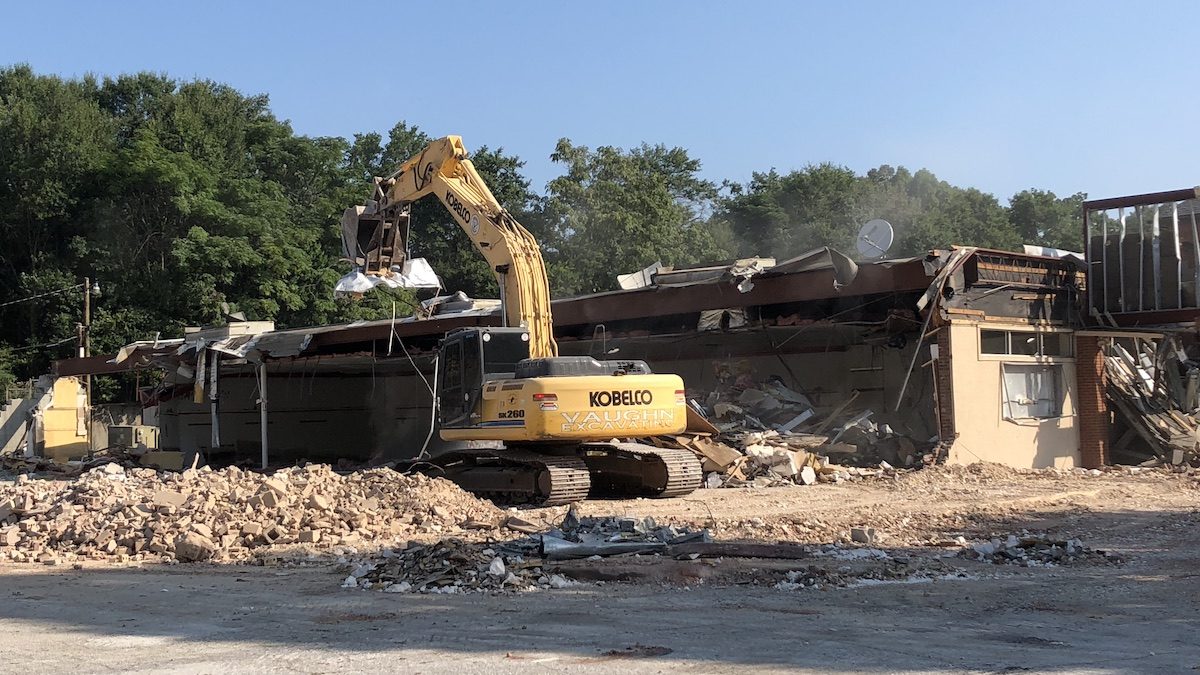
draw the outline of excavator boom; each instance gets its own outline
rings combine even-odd
[[[369,273],[389,274],[390,264],[398,264],[396,238],[406,240],[409,205],[431,193],[441,201],[489,264],[499,284],[506,325],[527,327],[530,337],[530,357],[543,358],[558,356],[558,348],[553,336],[549,287],[545,264],[537,240],[499,204],[469,159],[460,136],[447,136],[433,142],[387,177],[376,179],[373,205],[348,209],[343,216],[343,231],[358,233],[349,257],[362,259]],[[388,260],[371,270],[372,253],[388,255]],[[364,240],[370,242],[367,246],[357,245]],[[371,242],[374,233],[382,233]]]

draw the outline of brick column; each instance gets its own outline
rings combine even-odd
[[[1109,463],[1110,417],[1105,392],[1104,356],[1101,347],[1102,338],[1077,335],[1075,339],[1077,391],[1076,412],[1082,466],[1086,468],[1099,468]]]
[[[936,376],[938,417],[939,427],[938,431],[940,439],[944,442],[948,442],[956,438],[956,429],[954,419],[952,357],[949,325],[943,325],[937,333],[936,339],[939,355],[934,367]]]

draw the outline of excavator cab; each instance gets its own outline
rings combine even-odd
[[[523,328],[463,328],[448,333],[442,343],[439,356],[440,362],[438,382],[440,421],[442,428],[458,428],[480,426],[480,398],[484,383],[491,380],[513,378],[519,362],[529,358],[529,332]]]

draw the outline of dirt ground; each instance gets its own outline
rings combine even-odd
[[[842,551],[878,549],[888,560],[831,557],[809,561],[616,559],[563,565],[578,578],[604,579],[565,589],[503,595],[387,593],[339,587],[345,570],[337,566],[145,565],[137,568],[87,562],[80,568],[9,564],[0,568],[0,670],[7,672],[79,671],[262,672],[266,671],[541,672],[635,672],[756,670],[798,672],[1185,672],[1200,670],[1200,477],[1155,471],[1024,475],[993,466],[929,470],[865,483],[751,490],[705,490],[674,500],[592,501],[582,506],[583,514],[650,516],[661,522],[709,526],[719,540],[821,544],[847,539],[852,526],[873,526],[881,539],[868,547],[844,542]],[[1082,540],[1088,547],[1118,552],[1120,564],[1102,558],[1052,566],[999,565],[952,556],[957,549],[937,546],[960,536],[973,541],[1028,531]],[[775,585],[791,570],[812,564],[830,572],[897,563],[938,572],[905,580],[783,590]],[[557,519],[562,508],[525,511],[526,516]]]

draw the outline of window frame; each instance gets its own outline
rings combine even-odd
[[[1074,341],[1070,341],[1071,349],[1071,356],[1045,356],[1040,354],[1045,351],[1045,335],[1064,335],[1073,336],[1074,332],[1069,329],[1043,328],[1031,326],[1021,326],[986,324],[979,324],[977,330],[978,349],[977,356],[979,360],[990,361],[1032,363],[1075,363]],[[1039,355],[1032,355],[1020,353],[1012,353],[1012,335],[1022,333],[1030,333],[1038,335],[1038,349]],[[983,348],[983,331],[1002,332],[1006,333],[1005,342],[1006,353],[984,353]]]
[[[1066,381],[1066,370],[1063,362],[1024,360],[1026,361],[1008,361],[1000,363],[1000,420],[1020,425],[1033,425],[1045,422],[1074,417],[1074,415],[1068,415],[1065,411],[1069,388]],[[1011,372],[1006,369],[1011,366],[1020,369],[1043,368],[1054,373],[1054,389],[1052,401],[1056,407],[1051,415],[1033,417],[1014,417],[1009,414],[1011,403],[1006,376]]]

